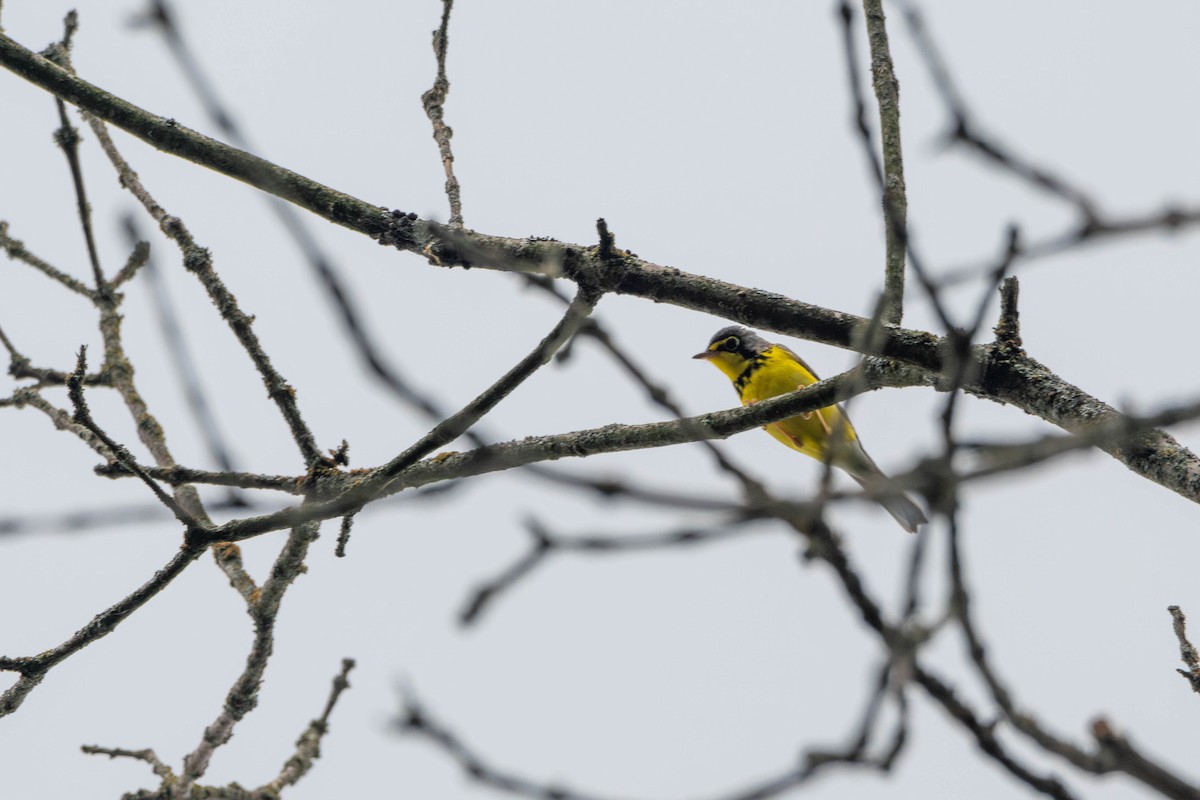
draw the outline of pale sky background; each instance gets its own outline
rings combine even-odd
[[[515,475],[485,478],[439,502],[394,504],[360,516],[346,559],[333,558],[336,525],[328,524],[284,603],[260,704],[217,755],[203,783],[255,786],[273,778],[323,701],[343,656],[359,661],[313,771],[285,797],[493,797],[426,742],[396,737],[387,727],[404,683],[489,763],[524,776],[614,798],[711,798],[783,772],[804,748],[841,746],[855,724],[881,654],[824,566],[799,564],[794,541],[776,526],[730,542],[662,553],[551,560],[465,632],[454,621],[471,588],[524,553],[528,515],[563,534],[655,532],[679,525],[680,514],[607,505]],[[458,2],[451,28],[448,105],[467,226],[488,233],[591,243],[602,215],[622,245],[650,261],[867,315],[883,274],[882,224],[852,119],[834,2]],[[979,621],[1000,673],[1048,726],[1082,744],[1098,714],[1194,781],[1200,701],[1174,672],[1179,655],[1165,607],[1177,603],[1200,620],[1198,507],[1093,452],[969,488],[964,497],[965,552]],[[1022,153],[1072,178],[1116,215],[1196,202],[1200,9],[1190,2],[941,2],[920,6],[980,124]],[[446,219],[440,163],[419,98],[435,77],[430,40],[440,2],[212,2],[181,8],[184,33],[263,157],[374,203]],[[114,632],[54,669],[18,712],[0,722],[0,797],[109,798],[158,783],[144,763],[81,755],[80,744],[153,749],[176,768],[214,718],[249,649],[251,627],[241,600],[206,558]],[[126,156],[167,211],[182,217],[248,313],[324,448],[349,440],[354,467],[382,463],[423,433],[423,422],[364,375],[309,272],[254,190],[117,134]],[[1192,356],[1200,239],[1194,234],[1136,238],[1021,267],[1023,336],[1030,354],[1097,397],[1143,410],[1198,394]],[[558,318],[559,308],[497,272],[441,270],[310,217],[395,365],[449,408],[461,406],[527,352]],[[1032,239],[1063,230],[1070,211],[962,153],[937,146],[946,119],[895,7],[889,19],[900,89],[911,220],[916,241],[937,271],[993,257],[1011,220]],[[166,563],[179,544],[178,525],[164,522],[0,537],[0,653],[24,656],[55,646]],[[58,120],[49,95],[0,71],[0,217],[33,252],[83,279],[88,273],[65,161],[50,139]],[[251,366],[167,241],[152,243],[241,469],[296,474],[302,464]],[[890,777],[836,768],[794,795],[824,798],[1004,798],[1029,796],[915,688],[909,746]],[[149,501],[144,486],[94,477],[95,455],[34,411],[0,410],[0,519]],[[216,136],[156,33],[129,28],[137,0],[84,1],[74,61],[82,77],[154,112]],[[597,347],[584,341],[566,365],[547,367],[496,409],[485,426],[501,438],[663,418]],[[723,320],[630,297],[605,297],[596,315],[694,413],[731,407],[735,395],[714,369],[690,360]],[[99,342],[90,308],[22,265],[0,261],[0,326],[37,364],[68,369],[80,344]],[[128,289],[124,330],[139,382],[182,464],[210,467],[162,348],[145,284]],[[901,471],[938,446],[935,418],[945,398],[925,388],[862,396],[853,415],[868,449],[887,470]],[[869,587],[896,607],[910,540],[877,508],[851,505],[832,512]],[[697,445],[559,465],[663,487],[734,495]],[[84,156],[104,266],[114,272],[128,254],[118,220],[134,207],[86,130]],[[724,447],[783,495],[806,496],[821,467],[750,431]],[[8,35],[36,50],[59,38],[67,3],[7,0],[1,19]],[[964,434],[1016,441],[1052,429],[1018,410],[968,398],[961,405]],[[924,652],[929,662],[983,709],[955,630]],[[1124,778],[1087,779],[1044,758],[1025,760],[1060,773],[1080,796],[1114,800],[1148,795]],[[112,398],[92,392],[94,414],[118,439],[135,442],[129,418]],[[825,376],[854,364],[853,353],[790,341]],[[260,581],[284,536],[276,533],[245,544],[248,565]],[[911,289],[904,324],[934,330],[928,308]],[[943,526],[933,526],[933,575],[944,572]],[[954,296],[962,320],[981,291],[974,284]],[[1187,446],[1200,446],[1195,427],[1176,431]],[[942,600],[940,576],[926,594]]]

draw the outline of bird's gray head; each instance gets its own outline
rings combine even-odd
[[[772,346],[753,331],[741,326],[728,326],[720,330],[711,338],[705,353],[734,353],[744,358],[751,358],[764,352]]]

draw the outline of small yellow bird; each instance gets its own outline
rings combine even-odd
[[[818,377],[799,356],[786,347],[768,342],[752,331],[739,326],[730,326],[718,331],[712,338],[706,350],[693,357],[711,362],[731,380],[743,405],[781,395],[818,382]],[[842,469],[863,486],[886,477],[865,451],[854,428],[839,404],[788,418],[765,426],[766,431],[787,446],[822,462],[829,458],[831,441],[838,440],[832,452],[832,465]],[[880,499],[881,504],[908,532],[916,532],[918,526],[928,521],[921,509],[907,495],[894,495]]]

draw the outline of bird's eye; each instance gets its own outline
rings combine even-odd
[[[732,352],[736,352],[740,346],[740,342],[739,338],[735,336],[730,336],[722,344],[723,349]]]

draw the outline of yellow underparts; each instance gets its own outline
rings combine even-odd
[[[744,406],[794,391],[818,382],[818,378],[788,350],[776,345],[749,360],[734,353],[718,353],[711,360],[733,383]],[[853,455],[862,448],[857,446],[857,433],[836,404],[764,426],[766,431],[782,443],[817,460],[825,461],[832,437],[839,437],[847,446],[838,448],[837,465],[849,467],[857,460]]]

